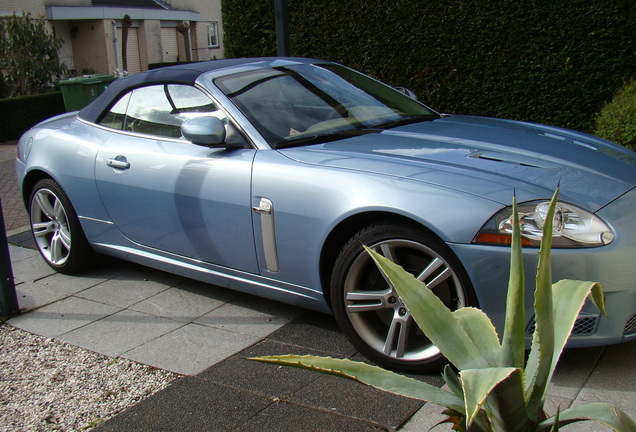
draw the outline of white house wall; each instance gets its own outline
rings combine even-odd
[[[210,1],[202,0],[173,0],[165,2],[171,5],[174,9],[185,10],[196,10],[200,15],[200,20],[196,22],[196,32],[192,32],[192,42],[193,58],[200,61],[224,58],[223,39],[223,29],[221,5],[220,0],[214,0]],[[217,22],[219,43],[219,48],[209,48],[207,42],[207,22]]]
[[[142,65],[146,65],[151,64],[164,62],[166,61],[163,56],[163,48],[161,42],[160,44],[161,38],[162,25],[160,20],[144,20],[140,25],[139,31],[140,51],[140,60]]]
[[[136,50],[129,46],[129,58],[132,53],[137,63],[129,68],[131,73],[140,70],[146,70],[149,64],[166,62],[174,59],[173,47],[174,41],[170,41],[170,48],[167,52],[163,49],[162,28],[174,28],[184,20],[190,24],[189,38],[192,61],[199,61],[223,58],[224,54],[222,42],[223,30],[220,0],[169,0],[165,2],[171,6],[173,10],[92,6],[90,0],[2,0],[0,7],[0,16],[28,12],[33,17],[46,17],[49,27],[65,41],[59,54],[61,59],[70,69],[74,69],[79,74],[89,71],[100,74],[112,74],[121,62],[121,38],[118,38],[118,49],[114,48],[113,21],[121,32],[121,19],[127,14],[132,18],[138,42]],[[208,25],[212,21],[217,25],[219,47],[208,47]],[[179,52],[178,61],[186,61],[184,34],[176,33]]]

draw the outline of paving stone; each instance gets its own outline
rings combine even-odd
[[[304,432],[327,431],[350,432],[370,432],[387,431],[385,427],[357,421],[353,419],[337,415],[327,412],[313,410],[287,403],[279,403],[271,405],[259,413],[247,423],[239,428],[239,432],[285,431]]]
[[[159,316],[167,317],[171,319],[185,323],[189,323],[195,321],[209,312],[222,306],[237,296],[237,293],[210,285],[203,287],[199,284],[189,284],[183,283],[175,287],[170,288],[132,306],[131,309]]]
[[[16,294],[20,311],[24,313],[52,303],[70,296],[70,294],[65,290],[58,287],[48,287],[38,281],[32,282],[23,282],[15,285]]]
[[[36,334],[48,337],[58,337],[79,328],[110,315],[117,313],[121,310],[116,307],[73,297],[70,297],[65,299],[20,316],[11,319],[7,322],[11,325]]]
[[[52,275],[57,272],[47,265],[41,256],[38,255],[12,263],[12,269],[14,276],[15,285],[22,282],[32,282]]]
[[[636,360],[636,341],[605,347],[601,359],[578,394],[573,405],[594,402],[602,402],[614,404],[636,419],[636,398],[634,394],[636,387],[636,374],[632,373],[634,361]]]
[[[376,424],[384,425],[393,428],[399,427],[423,405],[422,401],[408,398],[379,390],[362,384],[338,377],[322,375],[319,378],[289,398],[291,402],[316,409],[325,410],[337,414]]]
[[[248,295],[243,295],[229,303],[217,308],[196,320],[196,323],[259,337],[265,337],[284,325],[300,314],[301,310],[296,307],[285,304]]]
[[[420,410],[419,410],[403,425],[399,429],[400,432],[417,432],[428,431],[432,429],[437,432],[450,432],[452,428],[448,424],[434,428],[438,424],[448,418],[442,412],[445,408],[429,403],[425,403]]]
[[[114,314],[63,335],[59,339],[65,342],[112,357],[117,357],[131,350],[147,343],[182,326],[183,324],[167,319],[129,310],[124,310]]]
[[[10,244],[19,246],[23,248],[27,248],[32,250],[36,250],[36,245],[32,235],[28,227],[23,227],[27,231],[20,230],[16,230],[12,233],[7,231],[7,239]],[[23,222],[28,224],[28,221]]]
[[[339,329],[334,317],[324,314],[309,311],[304,313],[298,318],[282,328],[268,336],[268,340],[277,341],[325,352],[336,357],[344,357],[348,358],[354,355],[357,351],[346,338]]]
[[[38,252],[33,249],[16,246],[9,244],[9,252],[11,259],[12,263],[16,263],[28,259],[38,257],[40,256]]]
[[[54,289],[59,290],[68,294],[75,294],[100,284],[104,282],[103,275],[94,275],[90,272],[85,272],[80,274],[76,274],[71,276],[59,273],[55,273],[50,276],[38,280],[37,283],[47,289]]]
[[[604,351],[604,347],[595,347],[591,348],[586,348],[566,349],[562,354],[548,389],[548,395],[573,400],[577,395],[592,371],[596,366]]]
[[[141,302],[170,288],[170,285],[151,281],[137,275],[132,275],[127,272],[126,273],[109,280],[78,293],[78,296],[87,299],[125,308]]]
[[[122,357],[163,369],[185,375],[194,375],[232,355],[257,342],[257,338],[195,324],[189,324],[157,338],[130,351],[123,353]]]
[[[268,397],[282,400],[287,399],[293,394],[319,378],[319,374],[304,370],[288,367],[284,367],[247,360],[248,358],[261,356],[293,354],[300,355],[325,355],[325,353],[296,346],[266,340],[253,345],[225,360],[210,367],[198,375],[201,378],[242,390],[253,392]]]
[[[548,395],[544,404],[544,411],[550,416],[554,416],[558,411],[562,411],[570,407],[573,403],[573,399],[569,398]]]
[[[193,377],[186,377],[176,381],[168,387],[98,427],[94,432],[164,432],[182,431],[195,432],[224,432],[237,430],[240,426],[272,404],[270,400],[254,394],[226,387]]]

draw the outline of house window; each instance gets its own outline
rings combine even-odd
[[[210,22],[207,24],[208,30],[208,47],[211,48],[218,48],[219,46],[218,35],[218,22]]]

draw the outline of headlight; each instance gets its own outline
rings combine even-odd
[[[558,201],[553,222],[554,230],[552,246],[559,248],[573,248],[602,246],[610,243],[614,240],[614,235],[606,224],[599,218],[592,213],[570,204]],[[522,242],[525,246],[539,246],[541,238],[549,201],[534,201],[518,204]],[[510,244],[512,231],[512,207],[507,207],[499,212],[488,221],[479,232],[473,242],[483,244]]]

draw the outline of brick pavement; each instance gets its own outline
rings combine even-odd
[[[28,226],[28,217],[19,193],[15,172],[15,163],[16,141],[10,141],[12,142],[0,143],[0,200],[1,198],[6,231],[10,232]]]

